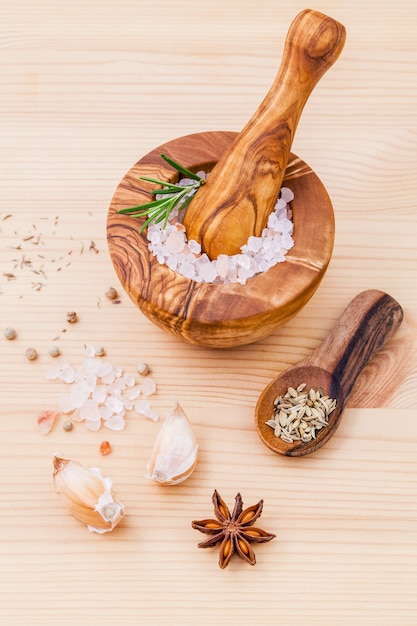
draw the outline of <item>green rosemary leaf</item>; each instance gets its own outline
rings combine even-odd
[[[183,166],[179,164],[171,158],[166,155],[161,153],[161,157],[165,160],[175,169],[187,177],[200,182],[200,184],[204,184],[205,180],[200,177]]]
[[[205,181],[201,178],[166,155],[160,154],[164,159],[181,174],[196,181],[184,186],[149,177],[139,177],[142,180],[160,185],[161,189],[153,189],[149,193],[154,196],[163,196],[153,200],[144,204],[119,210],[119,213],[128,215],[134,218],[147,218],[140,228],[139,233],[142,233],[151,222],[159,223],[163,222],[164,229],[168,222],[171,211],[176,207],[181,211],[187,206],[199,188]]]
[[[147,214],[153,207],[162,205],[161,204],[162,200],[155,200],[155,201],[148,203],[147,203],[133,207],[131,207],[119,210],[119,213],[123,214],[127,214],[135,212],[139,210],[144,213],[142,214]]]
[[[139,231],[140,234],[144,233],[143,232],[146,228],[153,220],[154,219],[152,216],[148,218],[141,227]]]
[[[158,194],[164,195],[177,193],[183,190],[185,188],[180,186],[175,186],[177,187],[173,187],[162,189],[154,189],[149,192],[153,195],[160,195]]]
[[[161,180],[148,177],[140,177],[140,180],[143,180],[149,182],[155,183],[165,187],[169,187],[176,188],[180,187],[182,189],[184,188],[174,183],[171,183],[167,181],[163,181]]]

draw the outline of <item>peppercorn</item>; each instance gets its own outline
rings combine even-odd
[[[118,297],[118,293],[116,289],[114,287],[110,287],[106,293],[105,292],[106,297],[110,300],[114,300]]]
[[[75,323],[78,319],[77,313],[74,311],[70,311],[69,313],[68,311],[66,318],[67,322],[71,323]]]
[[[37,351],[33,348],[28,348],[25,352],[26,358],[31,361],[36,359],[38,355]]]
[[[9,340],[13,340],[16,336],[16,330],[12,327],[8,327],[4,329],[4,336]]]
[[[138,373],[144,376],[148,375],[150,373],[150,369],[148,364],[144,362],[138,364],[137,369]]]

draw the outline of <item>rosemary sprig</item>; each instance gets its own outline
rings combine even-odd
[[[165,228],[168,222],[169,216],[174,208],[181,208],[181,210],[187,207],[199,187],[205,183],[205,180],[178,163],[165,154],[160,154],[161,157],[182,175],[193,180],[194,182],[184,186],[153,178],[147,177],[140,177],[141,180],[161,185],[162,189],[156,189],[149,191],[153,196],[160,195],[164,197],[137,206],[119,210],[120,214],[128,214],[132,217],[139,218],[146,216],[147,218],[139,231],[140,235],[151,222],[159,223],[163,221],[163,227]]]

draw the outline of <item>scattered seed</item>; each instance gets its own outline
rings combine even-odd
[[[95,356],[104,356],[105,354],[105,350],[103,346],[98,346],[96,347],[95,348]]]
[[[64,431],[71,431],[73,429],[73,425],[72,421],[68,420],[67,420],[63,423],[63,427]]]
[[[118,295],[118,293],[116,289],[114,287],[110,287],[106,293],[105,292],[106,297],[110,300],[114,300],[117,299]]]
[[[4,329],[4,336],[9,340],[13,340],[16,336],[16,330],[12,327],[8,327]]]
[[[150,373],[150,369],[148,364],[144,362],[142,362],[138,364],[137,369],[138,373],[144,376],[148,375]]]
[[[69,311],[71,312],[67,312],[66,319],[68,323],[73,323],[77,322],[78,318],[77,313],[74,311]]]
[[[31,361],[36,359],[38,355],[37,351],[33,348],[28,348],[25,352],[26,358]]]
[[[60,351],[59,347],[55,345],[51,345],[48,351],[50,356],[52,357],[56,357],[60,355]]]

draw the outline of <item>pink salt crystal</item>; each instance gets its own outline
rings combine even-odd
[[[220,254],[217,258],[216,263],[215,261],[216,268],[218,275],[222,278],[226,278],[229,267],[229,259],[228,255],[222,254]]]
[[[171,233],[168,237],[165,245],[167,250],[170,254],[177,254],[181,252],[184,248],[185,244],[183,237],[180,236],[175,233]]]
[[[37,422],[38,423],[40,432],[44,435],[48,434],[51,430],[53,426],[55,420],[58,414],[57,412],[49,410],[44,410],[39,416]]]
[[[112,449],[110,443],[107,441],[102,441],[99,447],[99,452],[103,457],[112,453]]]

